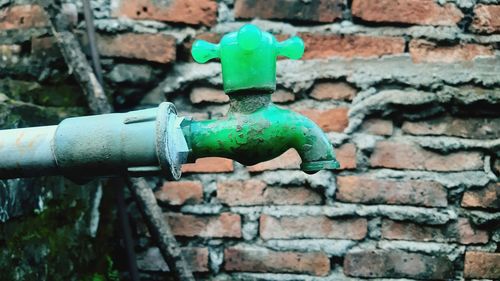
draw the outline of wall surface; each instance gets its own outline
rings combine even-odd
[[[195,38],[218,42],[223,34],[251,22],[283,39],[295,34],[305,39],[306,51],[302,61],[279,60],[278,67],[278,87],[272,101],[310,117],[328,133],[342,167],[337,171],[325,171],[309,176],[299,171],[300,159],[292,149],[276,159],[250,167],[222,158],[207,158],[184,166],[182,181],[166,182],[156,177],[148,180],[157,187],[155,193],[199,279],[226,280],[357,280],[361,278],[412,280],[500,279],[500,51],[500,0],[315,0],[311,1],[267,0],[93,0],[92,5],[108,95],[119,111],[154,106],[165,100],[174,102],[180,113],[200,119],[222,117],[228,109],[228,99],[221,90],[221,68],[217,61],[198,66],[190,57],[189,50]],[[0,182],[0,231],[0,268],[11,268],[7,280],[79,280],[92,277],[113,280],[124,258],[109,249],[103,249],[102,242],[120,244],[119,235],[110,235],[102,220],[95,239],[88,234],[97,216],[93,201],[99,192],[98,183],[79,188],[59,178]],[[7,128],[57,123],[61,118],[88,113],[83,96],[65,66],[40,7],[27,0],[0,0],[0,127]],[[142,280],[160,280],[169,274],[133,203],[129,204]],[[87,49],[81,2],[66,1],[65,12],[74,25],[83,47]],[[48,224],[34,236],[29,232]],[[57,237],[50,243],[39,237]],[[34,226],[23,231],[19,225]]]

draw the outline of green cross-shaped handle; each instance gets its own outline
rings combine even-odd
[[[276,60],[278,56],[284,56],[293,59],[300,59],[304,52],[304,43],[299,37],[295,36],[279,43],[274,36],[267,32],[261,31],[257,26],[250,24],[246,24],[237,31],[226,34],[221,40],[219,44],[215,44],[200,40],[195,41],[191,50],[194,60],[199,63],[204,63],[211,59],[220,58],[222,66],[222,70],[224,90],[228,94],[232,92],[243,90],[256,90],[273,92],[276,88]]]

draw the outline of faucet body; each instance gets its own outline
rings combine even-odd
[[[332,146],[323,132],[316,124],[304,116],[276,106],[271,102],[270,95],[276,90],[276,61],[279,55],[298,60],[304,53],[304,43],[300,38],[295,36],[279,43],[271,33],[262,31],[256,26],[247,23],[237,31],[226,34],[217,45],[201,40],[195,41],[192,48],[192,55],[195,61],[202,63],[214,58],[219,58],[221,62],[224,90],[230,99],[230,109],[227,116],[218,120],[192,121],[182,126],[190,148],[190,161],[199,157],[218,156],[230,158],[246,165],[251,165],[277,157],[290,148],[295,148],[302,160],[301,169],[309,174],[324,169],[335,169],[339,167]]]
[[[251,165],[272,159],[280,155],[290,148],[295,148],[302,160],[301,169],[306,172],[313,173],[323,169],[334,169],[340,167],[335,158],[333,148],[323,131],[313,122],[304,116],[289,110],[283,109],[273,104],[269,93],[257,93],[249,94],[246,90],[245,93],[238,93],[231,95],[230,109],[226,117],[216,120],[194,121],[187,122],[182,127],[190,148],[189,158],[193,160],[200,157],[219,156],[233,159],[245,165]]]

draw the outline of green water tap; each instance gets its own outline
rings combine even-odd
[[[322,169],[334,169],[339,167],[332,146],[323,132],[316,124],[307,118],[292,111],[277,107],[271,101],[270,95],[276,90],[276,61],[279,55],[294,59],[300,59],[304,52],[304,42],[297,36],[279,43],[274,36],[267,32],[261,31],[256,25],[246,24],[237,31],[225,35],[218,45],[197,39],[192,48],[192,56],[197,63],[204,63],[217,57],[221,60],[224,92],[230,96],[230,107],[227,117],[217,120],[193,121],[184,121],[183,128],[190,150],[189,157],[191,161],[201,157],[217,156],[230,158],[246,165],[251,165],[277,157],[290,148],[296,149],[302,160],[301,169],[311,174]]]
[[[276,60],[279,55],[298,60],[304,52],[304,43],[297,36],[279,43],[271,34],[262,31],[254,25],[245,25],[239,31],[226,34],[218,45],[198,40],[193,45],[192,53],[195,60],[202,63],[214,58],[221,59],[224,90],[230,96],[230,108],[227,116],[217,120],[194,121],[187,117],[179,117],[173,104],[165,102],[155,108],[118,113],[68,118],[62,121],[59,125],[5,130],[0,130],[0,179],[6,179],[47,175],[63,175],[81,183],[95,176],[140,176],[161,174],[172,180],[178,180],[181,176],[181,165],[199,158],[214,156],[230,158],[246,165],[251,165],[274,158],[291,148],[295,148],[302,160],[301,169],[309,174],[324,169],[334,169],[339,167],[333,148],[324,132],[313,122],[300,114],[278,107],[271,102],[271,95],[276,87]]]

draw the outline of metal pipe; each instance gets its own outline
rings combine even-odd
[[[27,176],[53,175],[57,166],[52,149],[52,142],[54,138],[57,126],[46,126],[42,127],[37,127],[22,129],[2,130],[0,134],[0,178],[19,178]]]
[[[181,165],[187,161],[188,147],[180,126],[183,119],[177,116],[173,104],[164,102],[157,108],[133,111],[126,113],[117,113],[64,119],[58,126],[40,127],[22,129],[0,130],[0,179],[24,177],[31,177],[43,175],[63,175],[75,180],[84,180],[91,177],[101,176],[124,175],[137,176],[164,173],[169,179],[179,179]]]

